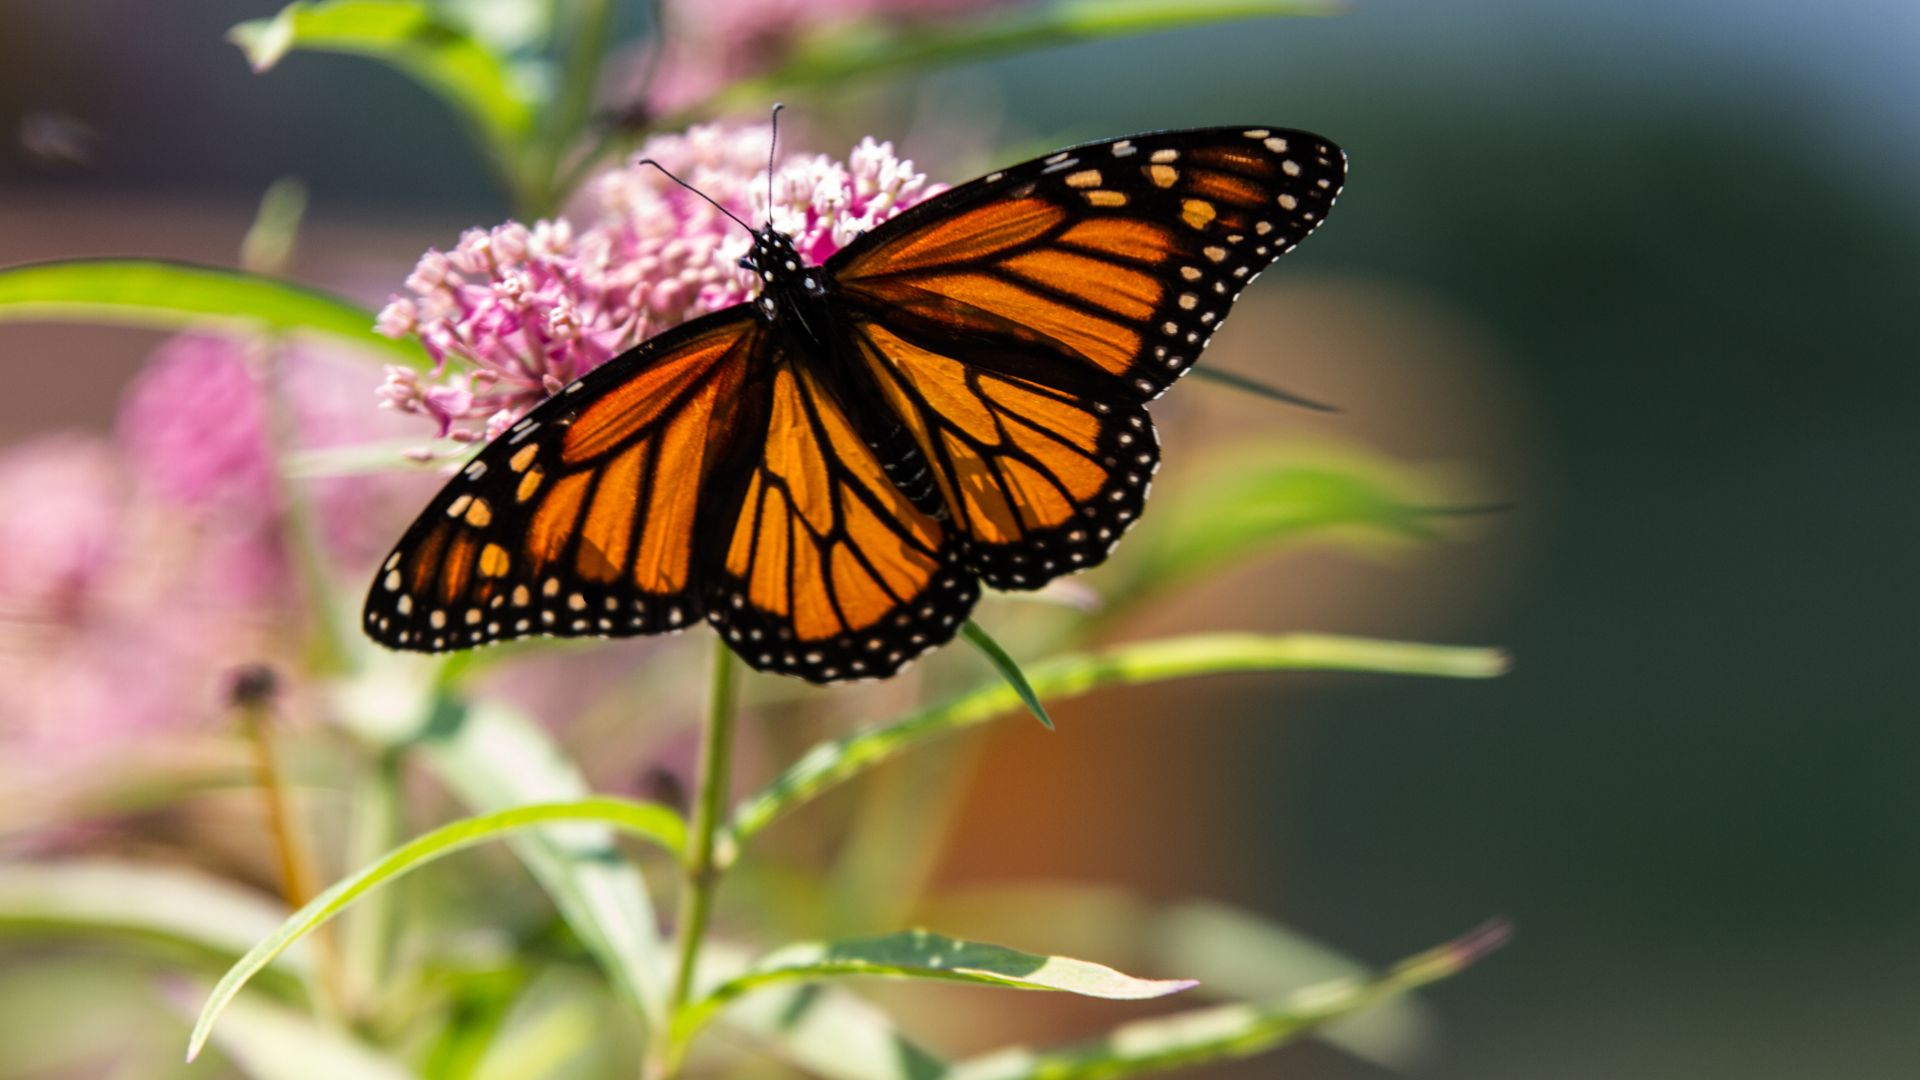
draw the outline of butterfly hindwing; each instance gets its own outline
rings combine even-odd
[[[910,340],[879,324],[857,328],[858,351],[895,415],[900,417],[930,469],[955,528],[965,540],[969,566],[997,589],[1032,589],[1055,577],[1098,564],[1142,510],[1159,458],[1158,438],[1142,404],[1120,397],[1090,398],[1034,381],[968,365],[950,355],[961,352],[926,339]]]
[[[827,262],[852,314],[855,349],[934,469],[952,517],[969,544],[969,564],[998,588],[1034,588],[1061,574],[1097,564],[1143,508],[1149,478],[1159,465],[1157,438],[1142,406],[1191,368],[1245,285],[1314,229],[1332,207],[1344,177],[1344,154],[1327,140],[1304,132],[1252,127],[1166,132],[1080,146],[998,172],[930,199],[859,239]]]
[[[705,482],[728,449],[738,445],[740,390],[766,338],[764,326],[748,312],[736,308],[673,329],[606,363],[531,412],[478,454],[434,499],[384,563],[366,602],[367,632],[389,647],[434,652],[530,635],[621,636],[672,631],[699,621],[704,609],[698,582],[698,538]]]
[[[796,363],[773,367],[754,392],[764,395],[765,450],[751,466],[732,511],[722,515],[706,568],[708,617],[740,655],[755,667],[818,681],[889,675],[921,652],[951,639],[979,596],[977,581],[965,568],[950,529],[906,499],[817,374]]]

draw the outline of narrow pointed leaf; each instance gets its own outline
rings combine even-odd
[[[1404,960],[1385,974],[1373,980],[1345,980],[1316,987],[1271,1005],[1232,1005],[1196,1010],[1125,1025],[1101,1040],[1077,1046],[1043,1050],[1015,1048],[956,1064],[943,1080],[1113,1080],[1252,1056],[1274,1049],[1334,1020],[1346,1017],[1417,988],[1458,973],[1504,942],[1509,928],[1498,921],[1440,947]]]
[[[961,629],[962,635],[985,655],[1034,716],[1049,730],[1054,730],[1054,725],[1039,697],[1018,665],[1006,651],[974,621],[968,620]]]
[[[417,343],[386,338],[373,331],[374,313],[338,297],[275,278],[218,267],[160,260],[130,259],[84,259],[28,264],[0,271],[0,321],[64,321],[118,323],[172,329],[224,324],[242,329],[319,335],[366,350],[391,361],[425,370],[431,363]]]
[[[285,910],[250,889],[182,867],[146,864],[109,857],[52,861],[0,863],[0,930],[53,931],[134,937],[208,952],[224,962],[241,954],[280,924]],[[277,958],[275,963],[293,973],[305,973],[306,957],[298,951]]]
[[[361,674],[341,695],[338,712],[356,732],[380,745],[415,754],[471,810],[485,813],[533,803],[578,800],[590,794],[585,777],[550,735],[534,720],[496,701],[465,703],[455,693],[464,680],[508,651],[499,649],[456,653],[431,668],[435,675],[424,677],[419,661],[386,653],[372,653]],[[612,832],[601,825],[579,824],[510,837],[507,842],[554,901],[566,922],[602,967],[616,992],[641,1015],[658,1022],[664,1013],[667,956],[640,866],[614,846]]]
[[[685,842],[685,822],[672,810],[660,805],[612,798],[593,798],[569,802],[523,806],[457,821],[400,846],[381,859],[331,886],[287,919],[278,930],[251,949],[217,984],[196,1023],[187,1054],[189,1062],[199,1053],[221,1012],[253,975],[282,952],[369,891],[440,858],[512,832],[569,822],[596,823],[646,838],[678,856]]]
[[[356,1080],[411,1080],[416,1075],[404,1065],[338,1027],[324,1025],[308,1013],[269,1003],[249,993],[233,1000],[213,1044],[252,1080],[337,1080],[348,1076]],[[192,1015],[192,1003],[184,994],[168,993],[168,997],[177,999],[185,1015]]]
[[[850,989],[822,983],[771,986],[737,1000],[724,1011],[722,1026],[749,1039],[766,1053],[823,1080],[941,1080],[947,1064],[901,1032],[887,1012]],[[718,985],[746,971],[750,957],[732,943],[710,940],[701,952],[699,985]]]
[[[1011,941],[1035,941],[1072,954],[1103,956],[1122,966],[1177,971],[1201,981],[1194,994],[1214,1001],[1273,1003],[1318,986],[1376,975],[1368,966],[1294,929],[1254,913],[1211,901],[1160,903],[1118,888],[1065,881],[982,884],[945,892],[919,909],[927,920],[963,933],[988,930]],[[1315,1030],[1314,1037],[1391,1071],[1407,1073],[1431,1050],[1435,1021],[1419,998],[1411,995],[1384,1002]]]
[[[1273,400],[1319,412],[1337,413],[1341,411],[1338,407],[1308,398],[1269,384],[1245,375],[1211,366],[1202,365],[1192,368],[1190,373],[1194,378],[1212,382]]]
[[[1089,961],[1026,953],[1001,946],[955,939],[923,930],[830,943],[799,943],[776,950],[739,975],[725,981],[688,1007],[675,1023],[684,1040],[719,1009],[757,987],[851,976],[928,979],[1032,990],[1056,991],[1116,1000],[1139,1000],[1164,996],[1193,987],[1193,981],[1141,979]]]
[[[1444,482],[1430,470],[1419,469],[1357,449],[1333,446],[1267,446],[1250,448],[1220,460],[1194,483],[1185,486],[1121,563],[1122,582],[1110,590],[1116,601],[1105,615],[1181,584],[1202,572],[1287,546],[1310,542],[1332,544],[1343,550],[1387,550],[1443,537],[1442,517],[1461,516],[1441,508],[1459,501],[1456,483]]]
[[[1233,672],[1317,670],[1469,678],[1491,678],[1507,671],[1508,658],[1497,649],[1442,646],[1315,634],[1278,635],[1205,634],[1124,645],[1090,654],[1070,654],[1036,664],[1029,675],[1030,690],[1057,700],[1109,685],[1126,685]],[[818,744],[764,788],[738,804],[731,824],[735,842],[722,848],[731,851],[786,811],[934,736],[986,722],[1023,704],[1013,687],[995,683],[964,694],[895,722]]]

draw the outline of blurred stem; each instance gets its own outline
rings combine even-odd
[[[297,911],[317,894],[311,856],[295,823],[291,795],[278,764],[273,733],[272,675],[263,669],[241,675],[243,686],[232,695],[236,720],[254,756],[257,781],[263,797],[269,831],[275,850],[283,899],[290,910]],[[323,1014],[336,1018],[349,1015],[341,960],[336,943],[329,932],[315,932],[313,942],[318,1004]]]
[[[267,448],[283,505],[285,545],[309,602],[304,606],[312,613],[313,623],[307,645],[309,666],[315,674],[344,674],[352,670],[352,654],[334,602],[335,592],[307,484],[287,477],[285,465],[297,436],[297,425],[284,381],[287,355],[283,339],[269,338],[264,351]]]
[[[638,76],[628,88],[632,96],[624,109],[628,115],[608,120],[572,155],[571,162],[557,161],[564,169],[556,169],[555,189],[557,200],[578,189],[590,174],[607,163],[619,150],[636,145],[656,128],[647,117],[652,85],[667,44],[667,30],[662,0],[646,0],[648,32],[651,36]],[[588,115],[582,123],[593,119]]]
[[[353,910],[343,932],[347,971],[352,979],[351,999],[364,1009],[389,988],[387,973],[393,926],[393,889],[381,889],[367,895]],[[349,865],[362,866],[372,863],[400,842],[402,767],[398,751],[379,752],[362,784],[362,797],[354,801],[356,810],[349,854]]]
[[[295,177],[283,177],[270,185],[263,194],[254,221],[242,241],[240,259],[243,268],[254,273],[278,277],[283,276],[294,249],[308,202],[308,193],[304,183]]]
[[[549,119],[549,142],[536,206],[524,208],[529,217],[553,213],[567,194],[572,174],[564,172],[568,152],[577,146],[589,119],[614,16],[612,0],[553,0],[556,32],[563,19],[571,23],[567,38],[563,83]],[[563,13],[571,9],[571,19]]]
[[[286,466],[298,439],[297,421],[285,386],[286,345],[284,338],[274,336],[263,339],[259,349],[263,395],[266,407],[266,449],[283,504],[285,546],[309,600],[314,619],[308,655],[317,673],[342,673],[350,667],[349,652],[332,600],[334,593],[308,492],[302,482],[288,477]],[[294,250],[308,201],[305,186],[295,178],[282,178],[266,190],[242,246],[241,261],[251,272],[274,275],[282,273]]]
[[[919,907],[948,847],[967,789],[985,747],[984,739],[961,739],[939,754],[920,755],[900,761],[866,786],[851,833],[830,875],[833,901],[827,916],[830,939],[894,931]]]
[[[711,688],[689,849],[683,863],[683,878],[676,935],[677,958],[668,1010],[668,1023],[655,1033],[649,1052],[646,1074],[649,1080],[666,1080],[676,1074],[685,1050],[676,1020],[691,998],[699,953],[722,870],[716,855],[722,817],[728,800],[728,784],[737,711],[733,654],[722,637],[715,635]]]

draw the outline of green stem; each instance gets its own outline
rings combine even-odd
[[[269,835],[272,840],[283,899],[290,910],[299,911],[317,892],[311,855],[297,823],[291,793],[280,768],[274,740],[274,711],[270,678],[250,691],[236,691],[233,703],[238,726],[253,754],[256,781],[262,796]],[[336,940],[329,934],[315,934],[313,940],[315,976],[318,990],[316,1002],[323,1014],[334,1021],[351,1015],[343,967]]]
[[[655,1032],[647,1073],[651,1080],[668,1080],[676,1074],[685,1051],[677,1021],[692,996],[697,963],[723,866],[717,854],[721,838],[721,822],[728,800],[728,785],[736,711],[734,655],[722,638],[715,637],[710,698],[690,842],[683,864],[683,878],[676,935],[676,962],[665,1030]]]
[[[395,922],[393,891],[380,890],[364,898],[345,923],[341,934],[347,969],[352,980],[350,999],[370,1012],[369,1004],[393,993],[388,968],[391,961]],[[363,866],[373,862],[404,840],[400,830],[403,776],[399,752],[389,750],[379,753],[362,778],[350,835],[350,865]]]
[[[320,674],[349,674],[354,669],[353,648],[334,599],[337,593],[309,483],[287,476],[286,463],[297,441],[297,424],[286,383],[287,352],[285,339],[277,335],[263,340],[260,350],[267,415],[267,449],[283,503],[283,541],[306,599],[305,607],[311,620],[306,645],[307,658],[313,671]]]
[[[548,121],[549,138],[537,205],[525,209],[530,217],[552,213],[567,193],[563,172],[568,151],[575,147],[589,119],[613,20],[612,0],[575,0],[575,8],[565,61],[564,80]],[[567,0],[554,0],[557,13]]]

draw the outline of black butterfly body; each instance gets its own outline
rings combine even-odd
[[[1252,127],[1164,132],[1085,145],[991,174],[912,206],[814,267],[771,225],[758,231],[746,264],[763,279],[759,297],[668,330],[598,368],[542,404],[487,447],[436,497],[382,566],[366,602],[366,631],[390,647],[436,652],[529,635],[622,636],[674,631],[705,618],[751,666],[820,682],[889,675],[922,651],[950,640],[979,597],[979,584],[1025,590],[1099,563],[1141,512],[1160,451],[1145,405],[1191,367],[1245,285],[1325,219],[1344,180],[1345,155],[1328,141],[1304,132]]]

